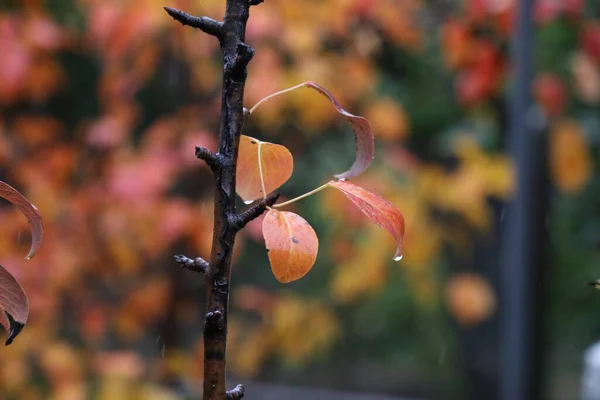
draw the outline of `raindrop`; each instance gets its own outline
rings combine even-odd
[[[402,254],[398,255],[397,255],[393,257],[393,261],[398,261],[402,260],[403,256]]]
[[[160,335],[159,335],[156,340],[156,343],[157,345],[160,339]]]
[[[253,203],[255,201],[253,200],[247,200],[249,201],[244,201],[243,200],[244,204],[248,205]]]
[[[347,178],[339,178],[338,181],[342,182],[347,181]]]
[[[166,345],[167,344],[163,343],[162,352],[161,356],[163,357],[161,358],[164,358]]]
[[[505,217],[506,211],[506,207],[503,207],[501,211],[500,218],[500,222],[504,222],[503,221]]]

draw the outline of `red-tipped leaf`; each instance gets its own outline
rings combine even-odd
[[[263,234],[272,271],[277,280],[283,283],[288,283],[300,279],[309,272],[315,262],[318,251],[318,239],[315,232],[308,222],[298,215],[290,212],[281,212],[272,208],[266,215],[263,221]]]
[[[5,345],[9,345],[20,332],[27,321],[29,313],[29,304],[28,299],[22,287],[9,271],[0,265],[0,311],[2,315],[0,318],[0,323],[9,333]]]
[[[349,121],[355,136],[356,144],[356,158],[350,169],[340,174],[334,175],[337,179],[349,179],[357,176],[366,170],[371,163],[374,157],[374,137],[370,123],[366,118],[354,115],[344,110],[330,92],[313,81],[308,81],[303,83],[305,86],[316,90],[330,100],[337,111]]]
[[[39,249],[41,245],[43,234],[43,225],[41,216],[38,209],[14,188],[4,182],[0,181],[0,196],[17,206],[27,219],[29,223],[31,231],[32,241],[31,247],[26,259],[31,259]]]
[[[329,181],[329,186],[336,188],[346,195],[363,213],[379,226],[385,229],[393,236],[397,243],[397,250],[393,260],[400,260],[402,257],[402,242],[405,230],[405,223],[404,218],[400,211],[390,202],[380,196],[368,191],[360,186],[343,181]]]

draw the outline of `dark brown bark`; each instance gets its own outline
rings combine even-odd
[[[176,20],[218,37],[222,50],[224,63],[220,128],[218,139],[218,152],[215,154],[202,147],[196,147],[196,155],[211,167],[215,179],[213,244],[209,262],[200,259],[192,260],[184,256],[176,256],[176,260],[184,267],[197,270],[205,274],[206,303],[207,307],[204,326],[204,400],[216,400],[241,399],[245,393],[241,385],[228,392],[226,388],[226,354],[227,320],[232,253],[237,232],[251,220],[263,213],[267,207],[274,204],[278,196],[273,194],[239,216],[236,211],[235,200],[236,167],[240,135],[246,116],[243,106],[244,90],[247,72],[246,68],[254,53],[253,49],[245,43],[245,31],[251,5],[256,5],[262,2],[254,0],[226,0],[226,11],[223,23],[204,17],[194,17],[176,9],[166,8],[167,12]]]

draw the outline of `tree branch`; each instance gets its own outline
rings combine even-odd
[[[193,260],[183,255],[175,255],[174,257],[176,262],[180,264],[182,268],[185,268],[195,272],[206,274],[209,270],[209,263],[200,257],[198,257]]]
[[[227,61],[225,67],[227,71],[233,78],[238,79],[237,77],[241,75],[245,77],[246,72],[246,68],[248,64],[254,56],[254,49],[245,43],[240,42],[236,48],[235,56],[232,61]]]
[[[201,146],[196,146],[195,153],[196,157],[206,162],[207,165],[213,170],[221,166],[221,161],[218,155],[206,148]]]
[[[240,214],[234,217],[234,221],[232,221],[232,224],[235,228],[238,231],[244,228],[249,222],[263,214],[266,209],[274,205],[280,196],[280,193],[274,191],[265,198],[247,210]]]
[[[207,17],[196,17],[182,11],[169,7],[164,7],[165,11],[174,19],[178,21],[183,25],[191,26],[216,37],[221,38],[223,34],[223,23]]]
[[[243,398],[244,396],[244,389],[243,385],[239,384],[233,389],[226,392],[226,399],[229,400],[239,400]]]
[[[264,2],[264,0],[249,0],[249,4],[252,6],[258,5]]]
[[[250,5],[249,0],[226,0],[225,14],[220,42],[224,62],[220,125],[218,139],[218,168],[213,168],[215,181],[214,204],[214,218],[213,237],[209,272],[205,275],[206,307],[204,330],[204,367],[203,400],[224,400],[230,398],[226,388],[226,359],[228,308],[232,257],[237,229],[232,223],[237,215],[236,208],[236,168],[240,137],[245,118],[243,111],[243,101],[248,62],[252,59],[254,52],[245,42],[245,34]],[[241,399],[241,391],[234,389],[231,399]]]

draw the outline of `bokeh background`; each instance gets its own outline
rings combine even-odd
[[[510,68],[509,45],[515,19],[515,0],[303,0],[267,0],[252,10],[246,39],[257,51],[249,67],[245,104],[251,106],[268,94],[310,79],[329,89],[347,111],[370,118],[377,141],[376,161],[357,182],[394,202],[406,217],[403,261],[393,262],[394,242],[337,193],[325,191],[289,207],[311,223],[321,239],[317,264],[303,280],[287,285],[278,284],[270,270],[258,219],[239,234],[234,268],[228,365],[232,379],[431,399],[493,399],[498,388],[500,233],[506,202],[514,192],[513,164],[506,150]],[[224,0],[0,0],[0,178],[19,189],[42,211],[45,227],[45,242],[33,261],[22,260],[29,246],[28,222],[6,201],[0,205],[0,263],[15,274],[29,294],[32,316],[15,343],[0,350],[0,397],[19,400],[134,399],[187,399],[199,395],[202,376],[202,278],[175,265],[173,254],[208,257],[212,232],[212,180],[209,169],[193,156],[195,144],[215,149],[219,121],[221,64],[220,51],[215,39],[171,20],[161,8],[165,5],[220,19],[224,11]],[[543,342],[542,392],[547,400],[578,398],[584,349],[600,338],[600,294],[585,284],[600,277],[600,113],[600,4],[593,0],[537,0],[534,11],[535,28],[533,96],[547,117],[549,192],[539,193],[539,203],[548,202],[542,286]],[[245,134],[287,146],[295,156],[295,174],[282,188],[283,198],[292,198],[318,186],[352,163],[354,144],[350,128],[323,97],[306,88],[265,103],[246,124]]]

